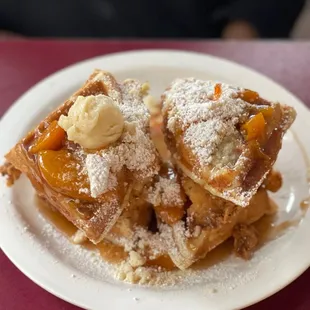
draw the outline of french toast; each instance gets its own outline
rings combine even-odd
[[[0,173],[7,176],[8,186],[12,186],[22,172],[28,177],[39,196],[60,213],[78,229],[72,238],[73,243],[88,243],[88,240],[107,253],[106,257],[116,256],[116,262],[125,268],[120,278],[138,283],[142,277],[134,275],[136,269],[148,267],[158,270],[187,269],[229,238],[233,238],[236,255],[248,260],[259,243],[259,235],[253,224],[265,215],[272,214],[276,211],[268,196],[268,191],[277,192],[282,184],[281,174],[271,170],[281,147],[283,136],[295,119],[294,108],[264,100],[255,92],[221,83],[190,78],[175,80],[162,96],[160,106],[151,100],[147,109],[148,84],[131,79],[119,83],[111,73],[96,69],[83,86],[22,139],[6,156],[7,161],[0,169]]]
[[[127,80],[121,83],[117,82],[110,73],[96,69],[83,86],[58,108],[45,119],[32,131],[27,134],[6,156],[7,163],[2,169],[2,174],[7,174],[12,179],[12,171],[21,171],[27,175],[39,195],[55,208],[82,231],[94,243],[100,242],[117,221],[127,203],[130,198],[130,190],[137,185],[143,186],[152,180],[159,170],[159,161],[157,152],[151,141],[149,133],[149,113],[143,102],[148,86],[135,80]],[[70,110],[78,100],[83,100],[89,98],[93,100],[97,95],[113,100],[113,104],[117,106],[124,119],[124,125],[120,136],[117,140],[102,148],[86,148],[68,139],[68,135],[74,131],[81,136],[82,128],[70,127],[67,133],[59,124],[59,120],[63,117],[69,117]],[[86,127],[91,127],[90,120],[87,119]],[[92,113],[89,111],[83,111],[86,116]],[[96,101],[92,101],[90,105],[96,105]],[[103,192],[101,187],[107,182]],[[96,114],[93,119],[98,119]]]
[[[274,164],[282,144],[282,137],[294,121],[296,114],[293,108],[263,99],[256,92],[249,90],[211,81],[205,81],[192,78],[175,80],[162,96],[162,107],[164,122],[163,127],[167,144],[175,162],[183,173],[204,187],[212,194],[234,203],[243,207],[248,205]]]

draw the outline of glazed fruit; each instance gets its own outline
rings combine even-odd
[[[66,134],[64,130],[58,125],[57,121],[53,121],[50,125],[35,142],[34,145],[30,148],[30,152],[34,154],[40,152],[40,151],[51,150],[59,150],[62,146]]]
[[[89,184],[88,179],[81,171],[81,164],[79,160],[67,150],[63,150],[55,151],[49,150],[47,151],[40,151],[38,154],[38,162],[39,168],[46,182],[55,190],[63,194],[76,199],[91,201],[94,200],[88,195],[89,191]],[[83,189],[82,191],[79,189]]]
[[[262,112],[260,112],[254,116],[246,123],[242,126],[243,128],[246,132],[246,136],[248,141],[252,140],[256,140],[261,139],[264,135],[265,131],[265,127],[266,123],[265,124],[265,119]]]
[[[240,98],[245,101],[249,103],[253,103],[259,99],[259,94],[257,92],[246,89],[240,94]]]

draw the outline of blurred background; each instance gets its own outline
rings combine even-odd
[[[306,39],[310,39],[310,0],[307,0],[303,9],[293,29],[291,34],[293,38]]]
[[[0,38],[22,37],[117,38],[214,38],[237,39],[276,38],[294,38],[303,39],[310,38],[310,0],[155,0],[151,1],[145,0],[45,0],[0,0]]]

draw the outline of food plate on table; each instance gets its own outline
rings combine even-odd
[[[271,80],[245,67],[211,56],[186,52],[154,50],[116,54],[94,58],[63,69],[34,86],[15,103],[0,122],[0,155],[3,160],[0,170],[5,177],[1,178],[0,241],[1,248],[16,266],[32,280],[53,294],[82,307],[94,309],[108,308],[153,309],[158,308],[233,309],[245,307],[271,295],[290,283],[310,266],[310,249],[306,236],[310,233],[308,208],[309,190],[309,157],[310,152],[307,122],[309,111],[297,98]]]

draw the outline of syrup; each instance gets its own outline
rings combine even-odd
[[[61,214],[56,210],[52,208],[49,204],[42,199],[36,196],[35,201],[38,209],[41,214],[58,230],[70,240],[77,231],[77,228]],[[113,244],[107,241],[102,241],[96,245],[89,241],[85,241],[82,245],[86,248],[93,251],[98,251],[104,260],[112,264],[116,264],[120,263],[126,259],[128,255],[124,250],[123,247]]]

